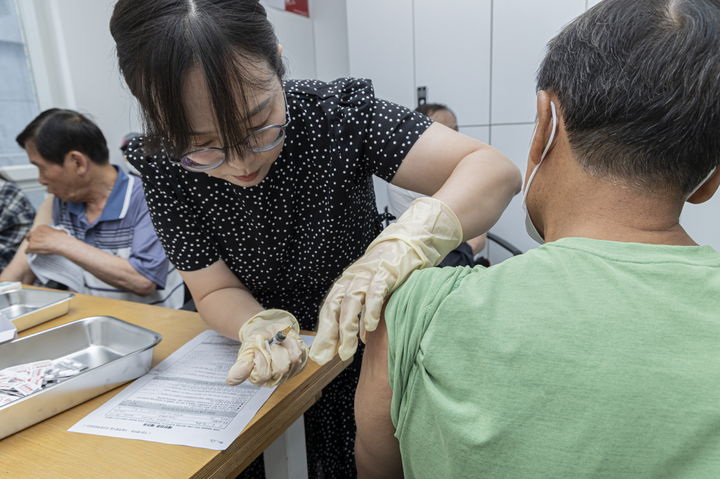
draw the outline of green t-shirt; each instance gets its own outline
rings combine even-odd
[[[385,314],[389,339],[389,375],[393,393],[391,415],[400,444],[406,477],[449,478],[663,478],[720,478],[720,254],[708,247],[663,246],[569,238],[547,244],[491,268],[432,268],[414,273],[389,301]]]

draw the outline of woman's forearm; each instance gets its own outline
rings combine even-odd
[[[213,291],[195,302],[198,312],[209,327],[223,335],[234,340],[238,340],[238,332],[242,324],[264,309],[248,290],[237,287],[230,287]]]
[[[220,260],[205,268],[194,271],[179,271],[189,289],[195,302],[196,308],[209,327],[229,338],[237,340],[240,326],[256,314],[264,310],[261,304],[255,299],[247,288],[222,260]]]

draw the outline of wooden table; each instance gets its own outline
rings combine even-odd
[[[119,392],[124,385],[6,438],[0,441],[0,477],[17,478],[171,478],[233,478],[298,420],[306,410],[318,400],[324,387],[348,365],[337,358],[321,367],[310,360],[303,372],[277,388],[255,417],[228,449],[220,451],[126,439],[67,432],[70,427]],[[207,328],[197,313],[175,310],[129,302],[82,295],[77,295],[71,300],[68,314],[23,332],[23,336],[89,316],[105,315],[115,317],[160,333],[164,337],[154,351],[153,366]]]

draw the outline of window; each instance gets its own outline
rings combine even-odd
[[[0,0],[0,71],[3,75],[0,79],[0,168],[12,165],[27,165],[27,159],[25,153],[15,142],[15,137],[38,113],[38,104],[35,90],[31,75],[29,62],[17,7],[16,0]]]

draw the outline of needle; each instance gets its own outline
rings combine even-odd
[[[274,343],[282,343],[286,338],[289,333],[292,329],[292,324],[284,329],[277,332],[272,338],[268,340],[268,346],[273,344]]]

